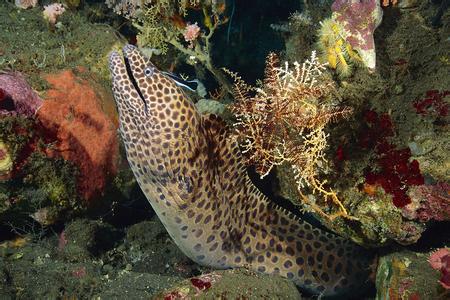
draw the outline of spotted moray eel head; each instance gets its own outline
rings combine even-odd
[[[120,132],[126,148],[129,162],[137,177],[143,180],[163,180],[174,176],[188,167],[187,159],[195,155],[199,142],[196,134],[201,118],[194,106],[172,79],[160,72],[135,46],[127,45],[123,48],[123,56],[116,52],[110,54],[109,65],[112,76],[113,90],[120,118]]]

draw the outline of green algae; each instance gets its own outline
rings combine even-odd
[[[29,157],[27,164],[24,167],[24,173],[26,174],[23,181],[24,186],[34,187],[43,191],[49,201],[50,205],[65,209],[69,208],[74,209],[79,209],[79,203],[77,195],[76,179],[77,175],[77,168],[70,162],[60,158],[49,158],[43,154],[36,152]]]
[[[48,84],[40,77],[44,73],[50,73],[63,69],[82,66],[97,74],[105,83],[109,83],[109,73],[107,65],[107,56],[114,46],[123,41],[113,28],[105,24],[92,24],[87,17],[80,12],[68,10],[59,18],[55,28],[50,28],[43,17],[41,7],[25,10],[17,8],[13,4],[2,2],[0,6],[0,38],[2,42],[0,46],[0,69],[13,69],[29,76],[32,86],[39,91],[45,90]]]
[[[11,116],[5,116],[0,119],[0,138],[6,145],[11,156],[13,161],[16,160],[27,143],[32,139],[34,135],[33,131],[34,125],[34,121],[30,119],[23,117],[19,116],[15,117]]]
[[[28,216],[31,216],[42,225],[49,225],[69,214],[73,215],[80,212],[83,208],[77,194],[76,182],[77,168],[71,163],[60,158],[48,158],[44,154],[37,152],[33,152],[27,159],[18,175],[8,181],[0,183],[0,197],[6,201],[0,201],[0,221],[4,223],[8,223],[12,226],[20,227],[25,223],[29,222]]]

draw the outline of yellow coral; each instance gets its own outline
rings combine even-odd
[[[345,77],[349,76],[352,70],[351,65],[354,63],[361,61],[359,55],[354,51],[349,43],[343,38],[345,34],[345,30],[342,25],[337,22],[334,19],[330,18],[321,22],[321,27],[319,31],[319,39],[317,45],[320,51],[322,61],[327,62],[332,69],[335,69],[340,76]]]
[[[7,178],[9,173],[11,172],[13,166],[13,162],[10,154],[6,146],[3,141],[0,140],[0,179],[2,179]]]

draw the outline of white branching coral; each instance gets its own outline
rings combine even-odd
[[[151,0],[106,0],[106,3],[108,7],[113,8],[114,12],[118,14],[123,15],[126,17],[134,17],[139,10],[146,5],[151,3],[153,1]]]
[[[48,21],[50,25],[55,25],[57,21],[57,18],[65,12],[65,8],[62,4],[58,3],[54,3],[49,5],[44,6],[43,17]]]
[[[340,211],[339,215],[346,215],[346,211],[332,191],[325,188],[326,182],[319,179],[319,174],[326,164],[325,152],[327,145],[327,135],[324,128],[330,121],[348,116],[352,109],[336,107],[329,100],[333,85],[332,81],[324,76],[325,64],[320,63],[314,51],[310,58],[302,63],[295,62],[291,65],[286,62],[283,66],[278,66],[278,57],[274,54],[268,55],[264,81],[256,88],[248,85],[236,74],[229,72],[235,81],[234,95],[236,100],[231,109],[237,119],[235,126],[235,132],[249,164],[254,165],[261,177],[266,176],[274,166],[286,163],[292,167],[298,187],[299,192],[305,203],[315,210],[323,214],[322,210],[314,203],[306,203],[307,199],[301,191],[306,187],[335,203]]]

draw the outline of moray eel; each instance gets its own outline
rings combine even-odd
[[[120,133],[126,149],[127,159],[142,190],[171,237],[177,245],[187,256],[198,264],[220,269],[244,267],[262,273],[281,275],[291,280],[304,291],[322,296],[341,295],[345,293],[353,294],[366,283],[370,267],[370,258],[364,249],[338,236],[314,227],[273,203],[254,186],[247,175],[236,140],[231,137],[222,121],[214,115],[202,116],[173,79],[157,69],[135,46],[128,45],[123,48],[123,56],[116,52],[111,53],[109,61],[113,90],[120,118]]]

